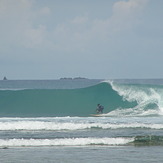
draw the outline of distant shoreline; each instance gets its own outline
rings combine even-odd
[[[67,77],[69,78],[65,77],[64,78],[60,78],[60,80],[82,80],[80,79],[86,80],[90,80],[88,78],[80,77],[74,77],[76,78]]]

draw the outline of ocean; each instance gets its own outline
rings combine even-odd
[[[135,79],[107,80],[75,79],[63,79],[59,80],[0,80],[0,162],[5,163],[54,163],[83,163],[87,162],[92,163],[131,163],[135,163],[139,162],[144,163],[163,162],[163,79]],[[104,106],[104,112],[98,117],[93,116],[96,112],[96,107],[98,103]]]

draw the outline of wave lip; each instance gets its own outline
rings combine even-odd
[[[50,146],[81,146],[98,145],[107,145],[114,146],[121,145],[125,145],[134,140],[134,138],[106,138],[108,137],[102,138],[94,138],[90,137],[88,138],[74,138],[56,139],[10,139],[8,140],[0,139],[0,147],[33,147]]]
[[[161,85],[157,85],[139,84],[121,84],[115,83],[111,81],[108,81],[112,88],[114,90],[122,97],[124,101],[132,102],[136,102],[138,104],[133,107],[129,107],[121,108],[123,107],[114,110],[113,113],[116,113],[123,116],[129,115],[134,116],[155,116],[162,115],[163,102],[163,86]]]

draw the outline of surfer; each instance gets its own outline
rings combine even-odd
[[[103,106],[99,104],[97,104],[97,106],[96,110],[97,114],[102,113],[103,113],[104,106]]]

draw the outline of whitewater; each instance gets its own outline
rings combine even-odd
[[[30,80],[0,81],[0,148],[1,162],[90,162],[134,162],[163,162],[162,154],[163,150],[163,79],[133,80],[91,80],[87,79],[67,80],[42,80],[34,81]],[[95,110],[98,103],[102,104],[105,107],[104,112],[100,117],[92,117],[91,114],[96,114]]]

